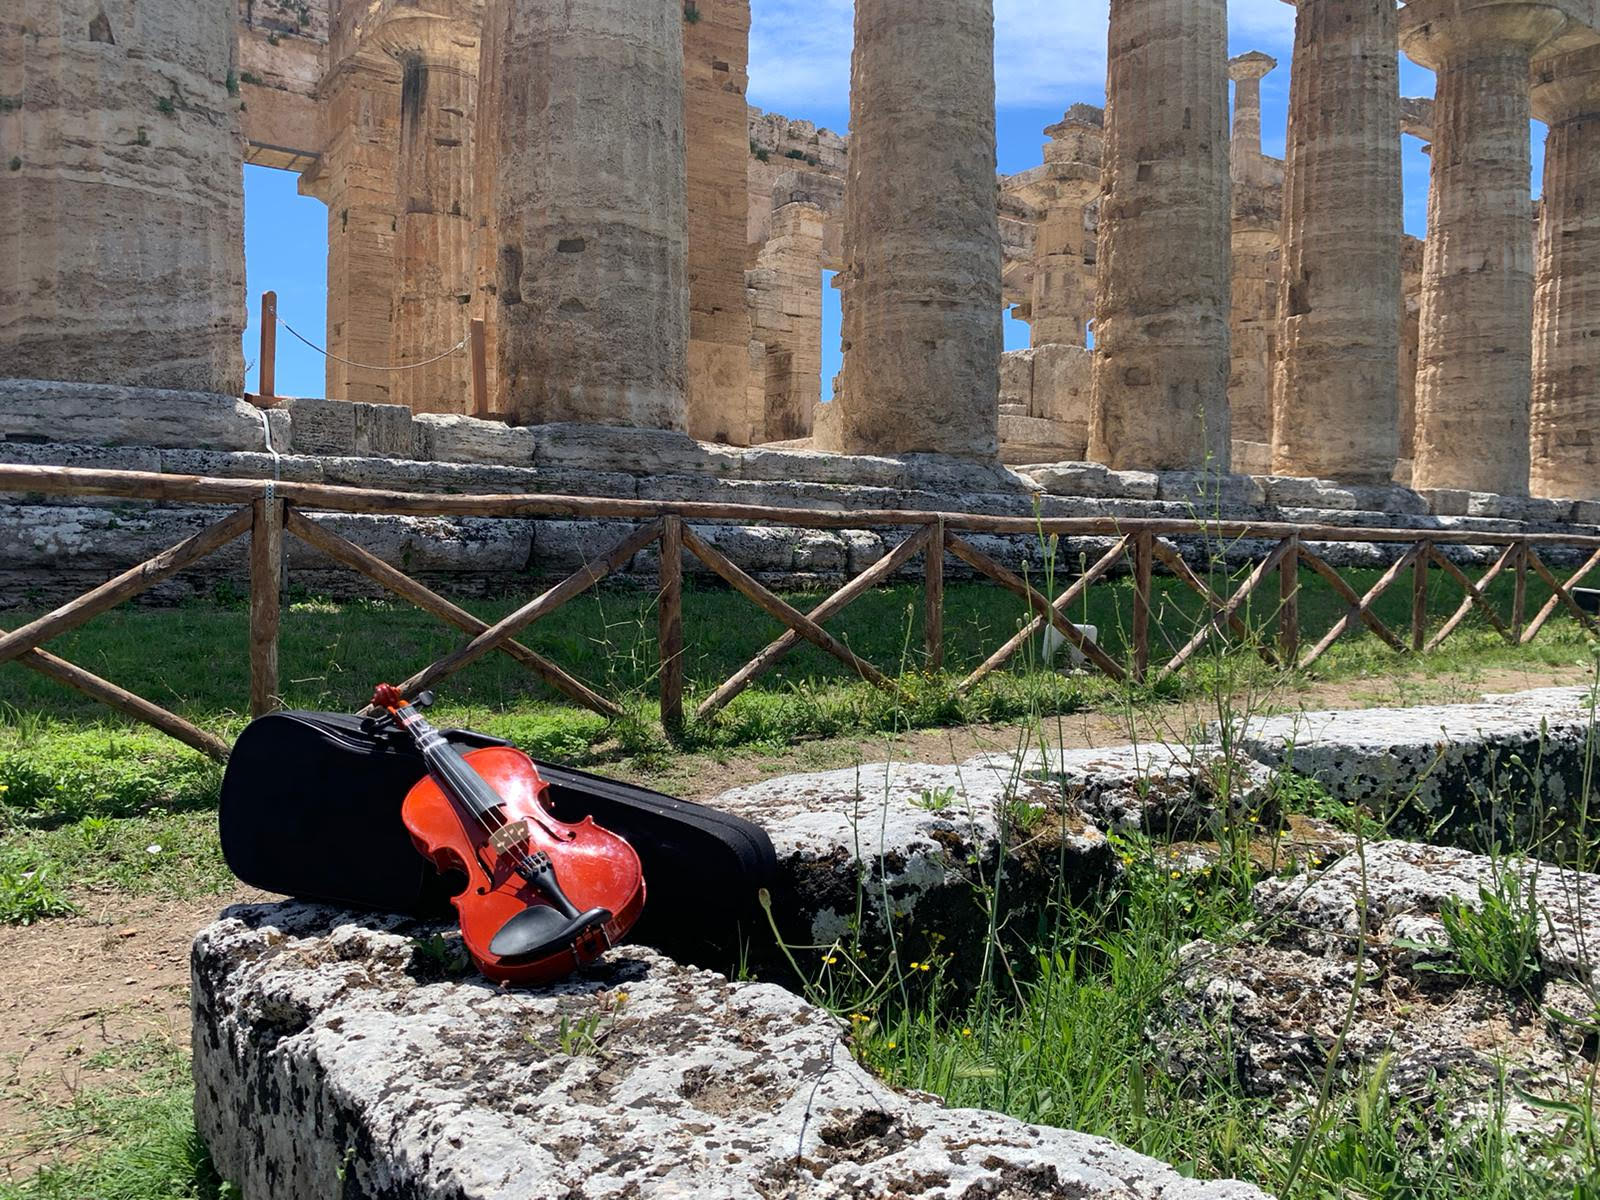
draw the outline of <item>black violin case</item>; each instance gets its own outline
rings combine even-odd
[[[403,796],[426,774],[422,758],[404,731],[345,714],[286,710],[264,716],[247,726],[234,745],[224,776],[219,807],[220,841],[228,866],[247,885],[303,899],[430,918],[454,916],[448,900],[464,881],[440,875],[416,849],[399,816]],[[629,938],[709,966],[728,968],[726,958],[766,924],[756,899],[775,873],[775,854],[762,828],[719,810],[573,769],[536,761],[556,817],[571,821],[587,815],[630,842],[640,856],[647,889],[646,910]],[[471,731],[442,730],[463,751],[510,743]]]

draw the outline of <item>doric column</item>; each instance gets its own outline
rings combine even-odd
[[[1517,495],[1528,490],[1532,325],[1532,213],[1530,191],[1530,56],[1562,26],[1565,17],[1553,6],[1485,0],[1414,0],[1402,12],[1402,39],[1407,55],[1436,72],[1431,180],[1419,330],[1419,359],[1413,487],[1454,488]]]
[[[1111,0],[1103,192],[1100,210],[1094,377],[1089,456],[1117,468],[1228,468],[1230,435],[1227,393],[1230,222],[1225,0]]]
[[[719,440],[718,433],[730,427],[732,412],[742,410],[749,357],[750,326],[745,301],[748,133],[747,100],[750,0],[696,0],[685,6],[684,47],[690,334],[688,346],[687,398],[689,430],[694,436]]]
[[[1396,12],[1393,0],[1300,0],[1297,10],[1285,170],[1282,261],[1278,302],[1272,472],[1363,483],[1390,482],[1398,453],[1398,382],[1402,208]]]
[[[522,424],[570,421],[645,428],[684,429],[688,317],[683,44],[684,12],[680,0],[512,0],[503,38],[498,81],[497,208],[500,407]]]
[[[1093,313],[1094,234],[1086,213],[1100,199],[1103,110],[1086,105],[1074,105],[1063,120],[1044,129],[1051,140],[1045,147],[1039,182],[1023,189],[1021,195],[1042,210],[1036,229],[1030,305],[1031,345],[1085,346],[1087,323]]]
[[[393,59],[372,49],[337,60],[320,83],[329,139],[316,165],[300,177],[300,191],[324,201],[328,215],[327,288],[325,388],[328,397],[356,402],[390,403],[395,372],[362,369],[349,363],[383,367],[391,362],[397,263],[400,67]]]
[[[391,333],[393,363],[421,363],[440,354],[466,336],[476,284],[474,254],[474,129],[482,6],[469,1],[431,0],[430,9],[402,8],[382,26],[377,36],[401,68],[396,247],[397,275]],[[417,369],[394,372],[391,400],[420,412],[469,412],[471,407],[470,359],[459,353]]]
[[[1229,77],[1234,83],[1233,117],[1230,140],[1230,165],[1231,177],[1236,186],[1241,183],[1249,184],[1262,182],[1261,108],[1260,80],[1278,65],[1276,59],[1260,51],[1250,51],[1228,60]]]
[[[1600,47],[1590,47],[1539,63],[1533,94],[1533,114],[1548,125],[1537,247],[1532,375],[1530,491],[1538,497],[1600,499]]]
[[[244,380],[240,338],[244,317],[242,158],[238,100],[228,89],[236,78],[235,5],[163,0],[103,5],[97,0],[4,0],[0,14],[0,376],[102,382],[239,395]]]
[[[852,71],[851,134],[845,201],[844,361],[831,412],[817,427],[818,447],[852,453],[940,452],[990,458],[997,453],[998,377],[1002,317],[1001,256],[997,211],[992,0],[857,0]]]

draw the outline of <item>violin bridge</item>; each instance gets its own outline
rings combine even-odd
[[[526,844],[530,839],[531,833],[527,820],[516,820],[503,825],[492,834],[488,843],[497,856],[506,854]]]

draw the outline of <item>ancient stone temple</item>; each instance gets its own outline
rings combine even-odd
[[[233,17],[192,0],[90,5],[77,0],[16,0],[0,19],[0,378],[241,393],[245,356],[240,162],[290,171],[327,209],[327,259],[326,328],[296,330],[326,348],[326,400],[396,409],[389,421],[477,414],[515,425],[584,424],[723,444],[874,456],[927,452],[1028,468],[1087,461],[1116,469],[1313,478],[1348,486],[1410,485],[1447,507],[1469,492],[1580,501],[1600,495],[1600,336],[1594,327],[1597,17],[1575,0],[1297,0],[1292,62],[1251,50],[1228,60],[1223,0],[1112,0],[1105,108],[1075,103],[1048,126],[1039,165],[997,178],[991,0],[857,0],[849,137],[749,105],[750,0],[572,0],[252,0]],[[1426,244],[1402,233],[1400,135],[1425,140],[1432,160]],[[1436,101],[1398,96],[1398,53],[1437,72]],[[1537,224],[1528,181],[1530,114],[1549,127]],[[1288,84],[1286,158],[1263,152],[1263,105],[1281,105]],[[823,313],[836,294],[844,315],[840,346],[823,345]],[[1003,311],[1030,326],[1026,348],[1002,350]],[[399,453],[435,436],[392,433]],[[842,358],[830,403],[821,373]]]

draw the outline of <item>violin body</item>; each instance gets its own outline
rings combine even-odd
[[[530,758],[517,749],[493,747],[468,752],[460,757],[501,796],[508,819],[525,822],[531,852],[544,851],[556,862],[562,889],[579,910],[606,909],[611,919],[579,936],[573,944],[544,957],[506,959],[489,950],[496,933],[523,910],[550,903],[532,884],[517,874],[509,860],[511,851],[496,851],[492,829],[460,819],[455,804],[432,777],[425,777],[405,796],[401,816],[419,850],[441,871],[458,870],[467,875],[467,887],[453,898],[466,948],[481,973],[493,981],[523,984],[549,983],[592,961],[625,936],[642,911],[646,893],[637,854],[627,842],[587,818],[575,824],[555,820],[544,804],[546,785]],[[492,878],[480,864],[480,858],[493,869]]]
[[[434,730],[390,685],[379,685],[373,704],[388,711],[418,743],[429,773],[411,789],[402,803],[401,818],[418,850],[442,872],[463,872],[467,884],[453,898],[467,952],[485,977],[499,983],[536,984],[551,982],[594,960],[626,935],[643,911],[645,888],[639,856],[625,840],[586,817],[580,822],[562,822],[552,814],[546,800],[547,786],[530,757],[510,747],[489,747],[462,753]]]

